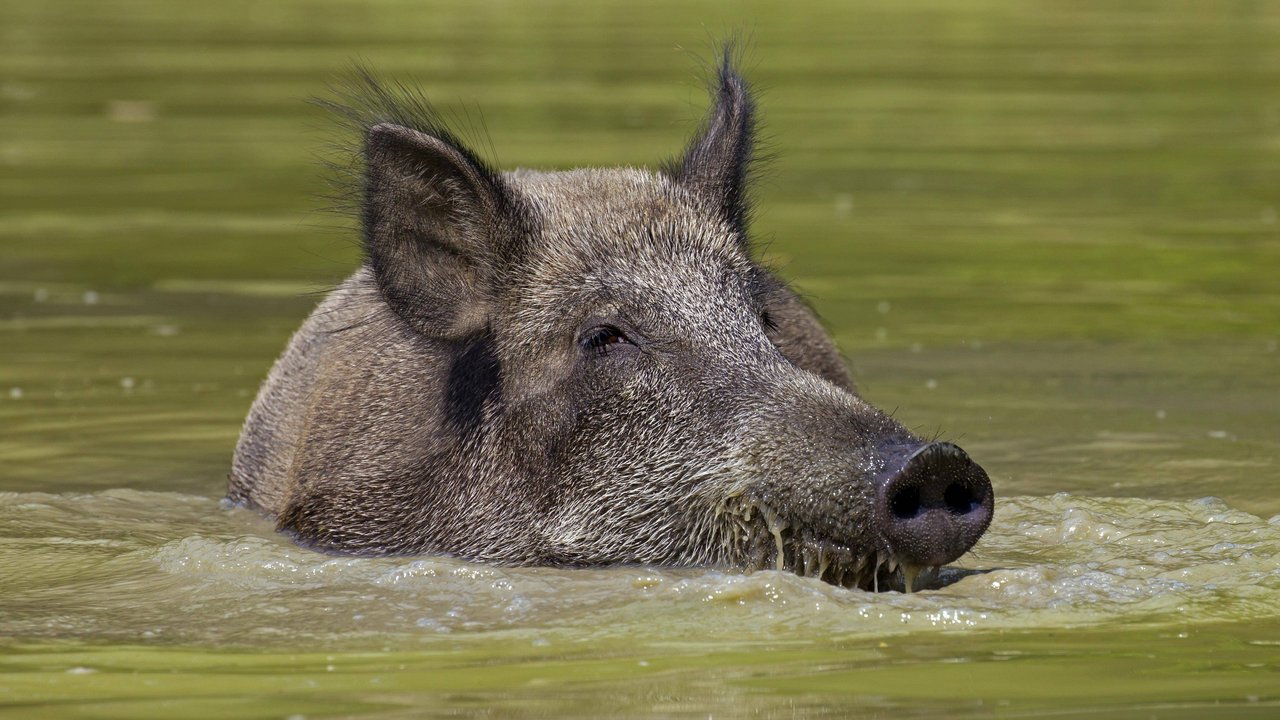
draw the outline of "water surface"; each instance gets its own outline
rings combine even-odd
[[[310,3],[16,2],[0,6],[0,715],[16,717],[339,717],[656,715],[673,717],[1028,716],[1275,717],[1280,656],[1280,281],[1280,12],[1270,3],[809,3],[805,12],[759,3]],[[319,296],[353,269],[359,253],[347,219],[327,213],[317,158],[334,138],[321,111],[304,104],[356,58],[419,84],[491,145],[500,166],[652,165],[679,149],[706,103],[697,70],[713,36],[745,27],[753,41],[747,73],[758,86],[771,160],[758,191],[761,253],[810,298],[849,357],[864,394],[917,430],[957,441],[991,472],[999,501],[991,532],[928,592],[856,593],[773,572],[637,568],[578,570],[493,568],[441,558],[340,559],[297,549],[255,514],[219,504],[238,427],[273,358]]]

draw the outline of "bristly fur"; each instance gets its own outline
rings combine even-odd
[[[467,153],[468,159],[494,177],[499,175],[484,158],[472,152],[467,140],[480,140],[491,150],[492,146],[486,134],[472,128],[465,132],[455,129],[456,122],[450,123],[420,89],[395,79],[381,78],[365,65],[354,65],[345,80],[330,86],[332,98],[312,98],[312,103],[333,113],[343,127],[357,140],[347,147],[351,160],[359,165],[364,139],[370,129],[380,123],[392,123],[441,139]],[[472,139],[465,135],[476,135]]]
[[[720,186],[716,189],[723,198],[723,212],[745,242],[754,212],[754,204],[751,192],[764,166],[759,135],[760,124],[754,92],[738,70],[742,63],[743,41],[736,39],[723,43],[716,62],[707,67],[707,84],[713,107],[704,117],[689,143],[681,154],[660,163],[659,170],[672,179],[688,178],[691,173],[710,168],[715,170]],[[737,141],[721,149],[729,151],[720,157],[708,156],[705,145],[710,134],[728,131]]]
[[[310,102],[335,116],[343,137],[330,145],[323,163],[329,171],[331,209],[338,214],[356,218],[361,217],[365,163],[363,140],[371,128],[381,123],[397,124],[440,139],[464,152],[470,162],[500,186],[502,174],[489,159],[497,156],[481,115],[479,128],[474,125],[468,112],[466,124],[437,107],[418,87],[396,79],[381,77],[366,65],[354,64],[344,78],[330,86],[330,98],[312,98]],[[755,92],[737,69],[742,65],[746,42],[739,37],[723,42],[714,62],[707,65],[707,82],[714,108],[728,98],[738,99],[741,125],[733,130],[741,139],[727,159],[729,181],[723,188],[725,214],[744,242],[750,243],[749,230],[755,209],[752,190],[761,180],[772,157],[761,137]],[[675,180],[686,170],[708,160],[699,151],[698,144],[717,121],[715,113],[705,114],[685,151],[658,164],[657,170]],[[487,151],[484,156],[470,149],[477,144]]]
[[[501,174],[488,158],[472,150],[473,144],[482,147],[496,160],[492,142],[480,119],[480,127],[476,128],[468,114],[464,122],[435,106],[418,87],[393,78],[383,77],[364,64],[354,64],[344,76],[330,85],[330,97],[314,97],[308,102],[329,112],[337,122],[338,138],[328,144],[321,162],[328,172],[330,212],[360,221],[365,213],[366,148],[365,141],[371,129],[381,123],[399,125],[442,140],[456,148],[495,185],[502,186]]]
[[[323,104],[360,138],[337,165],[350,194],[358,196],[366,261],[307,318],[271,371],[247,417],[230,473],[229,498],[269,515],[301,544],[331,552],[362,554],[440,553],[509,564],[603,565],[629,563],[787,569],[840,584],[875,588],[901,563],[909,583],[918,567],[948,562],[971,546],[990,519],[992,497],[986,475],[953,446],[922,451],[920,439],[856,395],[840,354],[814,314],[786,284],[751,257],[747,234],[749,179],[756,155],[754,103],[729,46],[721,57],[706,121],[678,160],[659,173],[631,168],[499,172],[470,149],[420,92],[360,69]],[[883,489],[895,481],[921,506],[944,493],[936,478],[945,478],[948,505],[901,517]]]

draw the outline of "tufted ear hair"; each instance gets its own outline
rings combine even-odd
[[[746,193],[747,177],[754,150],[754,102],[746,82],[732,66],[732,48],[726,48],[713,90],[713,104],[700,130],[678,161],[668,166],[664,171],[674,180],[712,203],[735,228],[744,233],[749,209]]]
[[[364,146],[365,171],[362,215],[365,253],[384,299],[394,312],[420,333],[430,337],[453,338],[468,335],[483,327],[489,314],[485,280],[494,261],[510,243],[514,233],[511,195],[500,177],[446,132],[428,133],[390,122],[380,122],[367,128]]]

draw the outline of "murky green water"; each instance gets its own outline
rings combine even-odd
[[[550,717],[611,715],[689,717],[1276,717],[1280,712],[1280,6],[1270,3],[620,3],[189,3],[14,0],[0,5],[0,717]],[[275,354],[321,292],[349,272],[358,254],[346,220],[323,213],[315,156],[330,138],[323,114],[303,103],[355,57],[425,85],[436,99],[487,128],[503,167],[654,163],[681,145],[704,103],[693,55],[730,29],[747,29],[772,151],[757,228],[771,258],[810,295],[852,360],[865,394],[916,428],[958,441],[991,472],[1000,501],[991,533],[949,573],[946,588],[913,595],[853,593],[783,574],[628,568],[598,571],[492,568],[436,558],[345,559],[304,552],[274,534],[266,520],[218,504],[239,422]]]

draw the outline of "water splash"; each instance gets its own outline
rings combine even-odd
[[[852,591],[791,573],[768,570],[745,575],[717,570],[626,567],[594,570],[494,567],[444,558],[355,558],[321,555],[295,546],[254,513],[225,507],[212,499],[188,495],[115,490],[91,494],[0,493],[0,634],[15,638],[67,638],[193,642],[268,647],[311,640],[350,645],[427,642],[464,632],[585,638],[643,636],[655,641],[701,638],[813,639],[875,637],[908,631],[1179,624],[1280,616],[1280,517],[1266,521],[1209,498],[1187,502],[1057,496],[1011,498],[1000,503],[989,534],[960,563],[923,578],[914,594]]]

